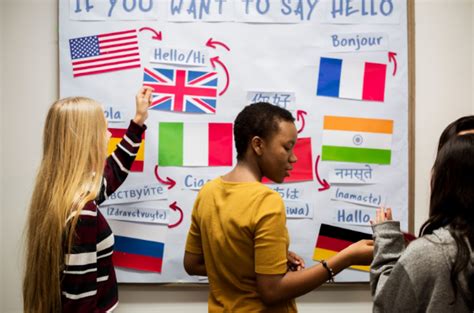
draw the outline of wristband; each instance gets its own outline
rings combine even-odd
[[[328,281],[333,283],[334,281],[334,277],[335,275],[333,269],[330,267],[329,266],[325,260],[321,260],[321,263],[324,268],[325,268],[328,273],[329,276]]]

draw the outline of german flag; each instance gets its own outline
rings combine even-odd
[[[316,244],[313,256],[313,260],[317,261],[326,260],[350,245],[362,239],[372,239],[372,235],[370,234],[355,231],[325,224],[321,224],[319,235]],[[370,266],[357,266],[351,266],[351,268],[364,271],[370,271]]]
[[[127,130],[126,128],[108,128],[112,135],[108,143],[108,151],[107,155],[111,155],[115,150],[117,146],[121,141]],[[145,135],[145,131],[142,135],[142,141],[134,161],[132,165],[130,170],[133,172],[143,172],[144,164],[144,157]]]

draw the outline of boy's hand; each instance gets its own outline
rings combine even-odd
[[[291,251],[288,251],[287,259],[288,259],[287,263],[289,271],[297,271],[301,270],[305,268],[305,264],[303,258],[302,258],[298,255],[295,253]]]
[[[153,89],[150,87],[141,87],[139,91],[136,96],[136,112],[135,116],[133,120],[137,125],[143,126],[144,123],[148,117],[148,107],[149,107],[151,103],[152,93]]]
[[[374,241],[372,240],[361,240],[354,243],[344,249],[339,253],[346,254],[347,258],[349,261],[349,265],[370,265],[373,259]]]

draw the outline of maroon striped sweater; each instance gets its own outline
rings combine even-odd
[[[114,152],[107,158],[104,173],[103,181],[100,193],[95,201],[88,202],[82,210],[77,224],[71,253],[65,255],[65,267],[62,273],[61,281],[62,307],[62,312],[80,312],[89,313],[110,312],[117,306],[118,302],[117,284],[112,259],[114,240],[113,234],[107,222],[97,207],[124,182],[127,176],[140,146],[142,134],[147,126],[141,126],[131,121],[128,130]],[[72,219],[76,212],[72,212],[68,220]],[[68,249],[64,244],[64,250]]]

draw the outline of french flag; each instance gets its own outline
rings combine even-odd
[[[161,225],[113,220],[109,219],[108,222],[114,234],[115,238],[113,260],[114,266],[122,267],[145,271],[161,273],[167,229],[167,225]]]
[[[384,102],[386,72],[386,64],[367,62],[350,59],[344,59],[321,57],[320,60],[317,94],[319,96],[323,96],[341,98],[370,101]]]

